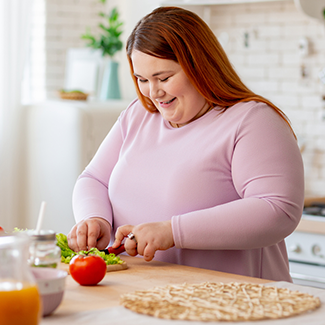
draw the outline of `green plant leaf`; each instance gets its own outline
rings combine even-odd
[[[90,27],[86,28],[86,33],[82,35],[81,34],[81,38],[88,42],[85,46],[91,47],[95,49],[101,49],[103,56],[107,55],[112,57],[117,52],[121,50],[123,46],[123,44],[120,38],[123,32],[122,28],[123,22],[119,20],[119,14],[117,8],[113,8],[108,15],[101,11],[98,15],[103,18],[105,22],[101,22],[97,25],[100,29],[101,33],[99,36],[94,36],[91,32]],[[106,3],[106,0],[100,0],[103,4]]]

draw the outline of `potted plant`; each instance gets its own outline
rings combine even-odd
[[[89,26],[86,30],[86,33],[81,36],[82,39],[88,41],[87,46],[102,52],[102,56],[109,58],[106,65],[101,84],[100,99],[104,100],[109,99],[120,99],[120,94],[118,78],[118,62],[112,59],[116,53],[122,49],[123,44],[120,38],[122,33],[121,27],[124,23],[120,21],[117,8],[113,8],[108,14],[100,11],[99,16],[103,19],[104,23],[99,23],[98,26],[102,33],[97,37],[92,34]],[[106,4],[106,0],[98,0],[104,5]]]

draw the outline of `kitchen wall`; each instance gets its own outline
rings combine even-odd
[[[38,39],[39,35],[37,31],[43,29],[45,36],[45,55],[44,59],[46,64],[46,69],[44,78],[45,82],[45,89],[46,97],[52,98],[57,96],[57,91],[64,87],[65,65],[67,49],[74,48],[84,47],[86,43],[79,37],[86,32],[86,27],[90,28],[92,32],[97,33],[99,30],[97,26],[99,21],[98,13],[104,8],[98,0],[35,0],[39,4],[34,11],[34,25],[33,32],[34,43],[42,41]],[[40,86],[43,84],[36,81],[42,78],[35,69],[34,79],[36,84]],[[33,66],[39,66],[39,61],[35,60]],[[42,5],[44,5],[44,11],[41,10]],[[40,25],[44,22],[44,25]]]
[[[306,196],[325,195],[325,125],[324,110],[322,98],[325,89],[318,76],[319,71],[325,67],[325,29],[324,24],[305,16],[295,8],[293,0],[276,2],[214,6],[211,15],[211,27],[222,43],[236,69],[244,81],[255,91],[270,99],[282,109],[291,120],[293,127],[299,138],[301,146],[304,146],[303,157],[305,165]],[[299,45],[303,38],[307,38],[309,45],[309,52],[306,56],[302,55]]]
[[[325,28],[323,24],[298,12],[291,0],[284,1],[226,5],[215,5],[210,7],[210,25],[224,47],[240,76],[252,89],[270,99],[288,115],[303,147],[303,157],[305,165],[306,196],[325,196],[325,110],[322,99],[325,89],[318,76],[318,72],[325,67]],[[85,27],[90,26],[95,32],[98,21],[97,13],[102,8],[97,0],[46,0],[46,88],[47,97],[52,98],[56,96],[56,91],[64,85],[65,60],[66,50],[71,47],[82,47],[86,44],[79,37],[85,31]],[[117,4],[125,24],[124,40],[138,19],[155,7],[160,1],[148,0],[111,0],[109,6]],[[133,89],[124,53],[120,53],[117,58],[121,63],[120,75],[123,99],[132,99],[135,93]],[[302,57],[299,42],[305,38],[309,42],[309,53]],[[199,10],[194,6],[186,6],[190,9]]]

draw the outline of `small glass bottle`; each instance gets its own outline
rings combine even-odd
[[[29,250],[30,252],[29,262],[30,266],[35,267],[45,267],[56,268],[59,266],[61,258],[61,252],[60,248],[56,244],[57,242],[56,237],[56,233],[52,231],[41,230],[38,234],[34,231],[29,231],[27,232],[31,239],[31,242]]]
[[[28,249],[29,245],[29,237],[23,234],[7,235],[0,234],[0,324],[21,325],[37,325],[40,321],[42,313],[42,303],[38,288],[27,261],[29,253]]]

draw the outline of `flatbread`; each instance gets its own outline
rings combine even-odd
[[[171,285],[164,287],[156,287],[149,290],[139,291],[122,295],[120,301],[123,306],[138,313],[165,319],[190,320],[193,321],[251,321],[255,320],[284,318],[300,314],[320,307],[320,299],[311,295],[297,291],[292,291],[288,289],[249,283],[214,283],[206,282],[199,284],[193,284]]]
[[[128,268],[127,264],[124,260],[123,263],[119,264],[115,264],[107,265],[107,272],[109,272],[123,270]]]

